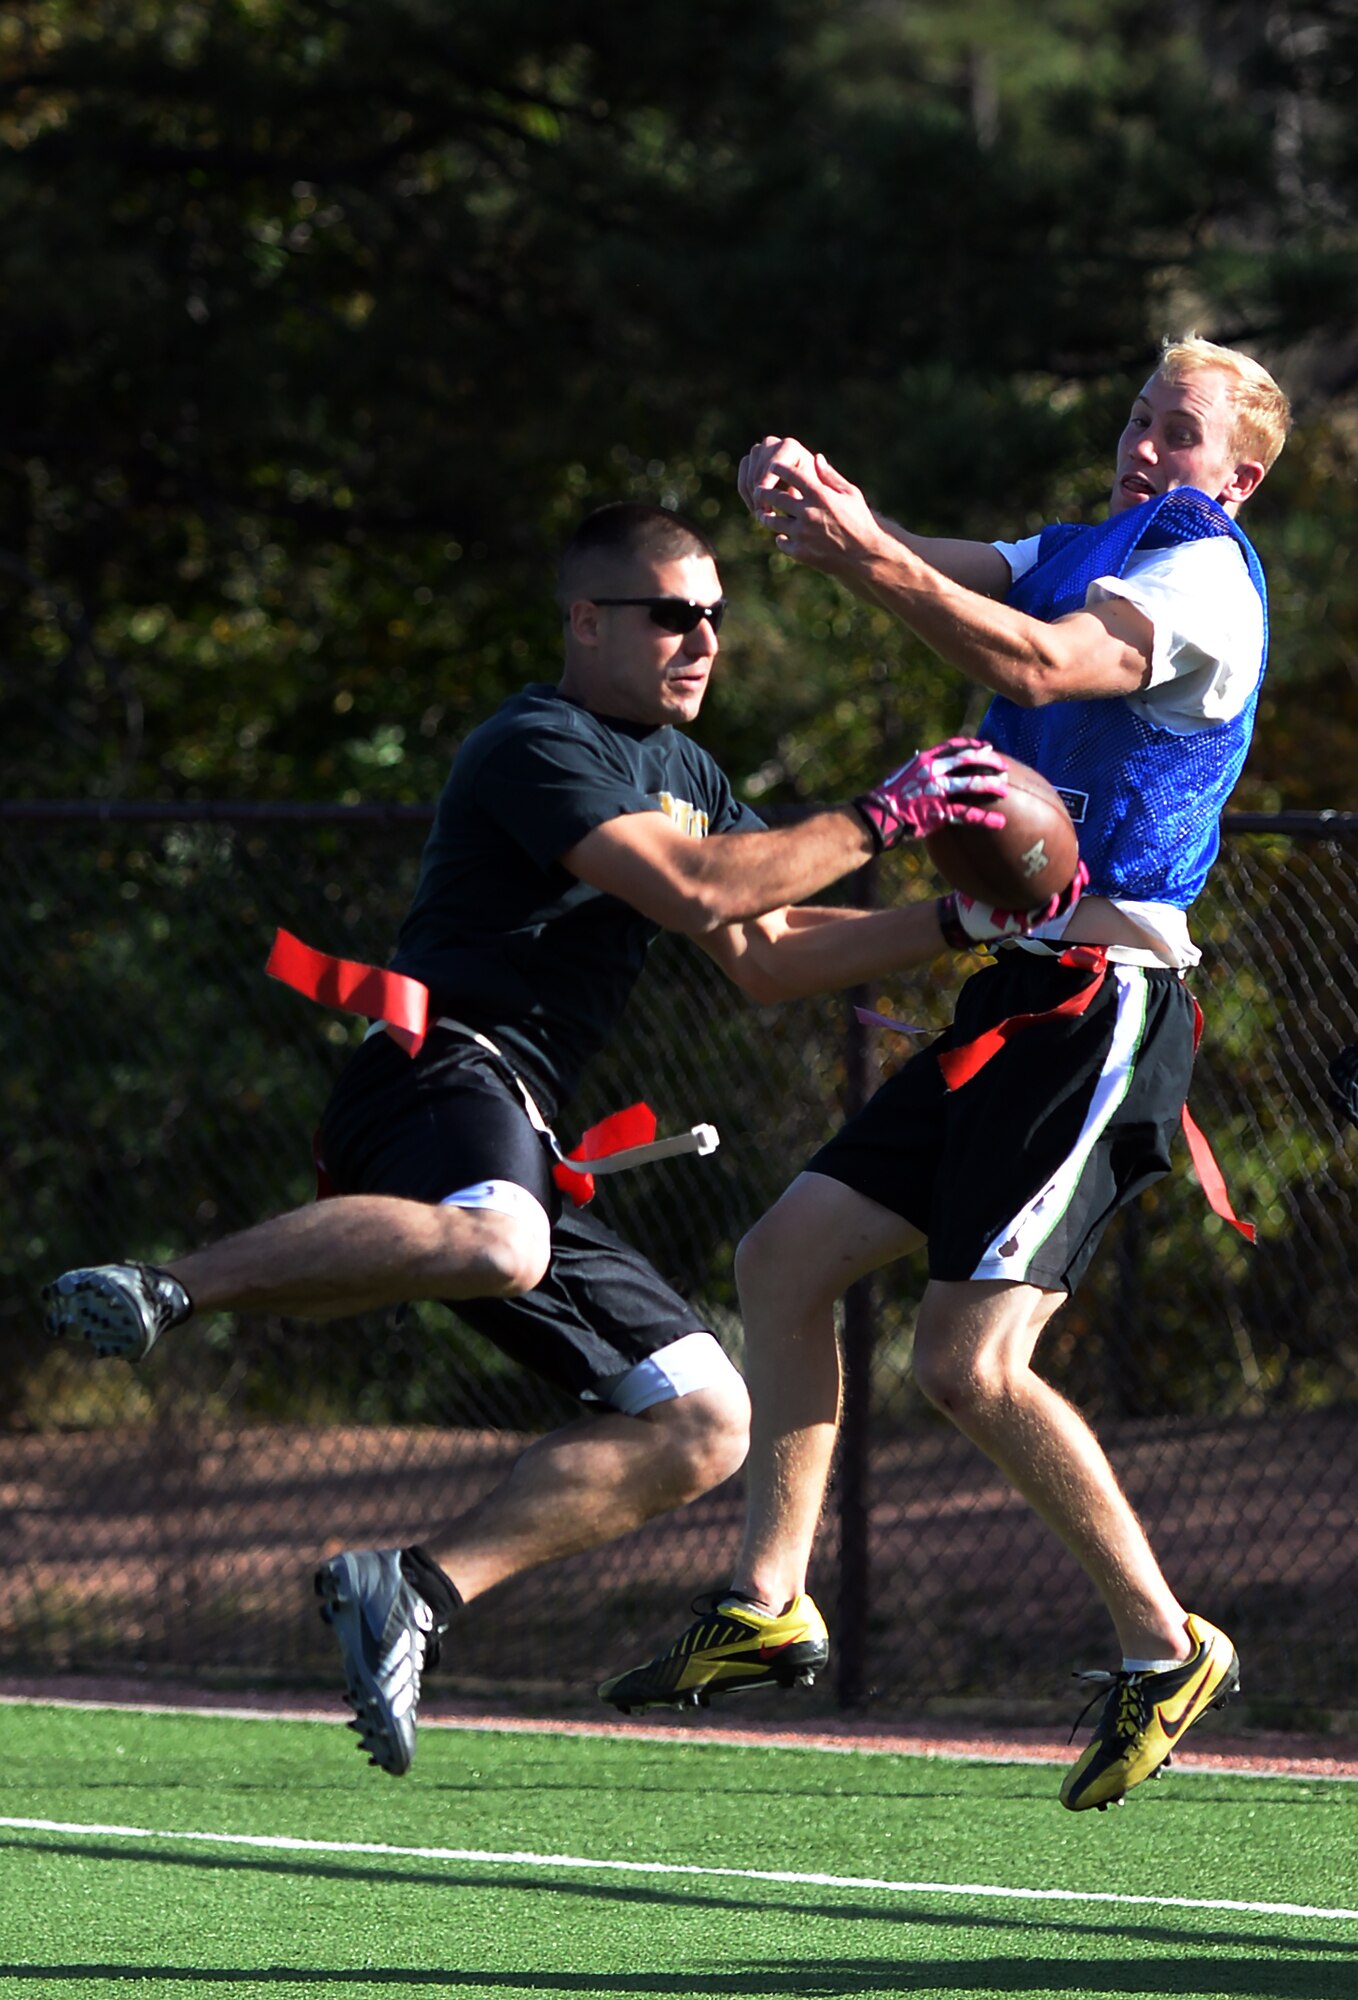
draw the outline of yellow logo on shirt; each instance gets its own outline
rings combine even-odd
[[[686,801],[678,800],[665,791],[657,795],[658,806],[684,834],[696,838],[704,838],[709,830],[709,816],[705,811]]]

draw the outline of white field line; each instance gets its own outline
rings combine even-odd
[[[595,1725],[572,1721],[506,1717],[479,1719],[421,1717],[421,1731],[503,1734],[553,1734],[616,1742],[631,1741],[717,1748],[761,1748],[805,1754],[842,1755],[890,1755],[931,1761],[991,1765],[1049,1766],[1071,1760],[1066,1748],[1039,1751],[1010,1747],[993,1750],[974,1750],[948,1740],[942,1724],[937,1741],[915,1748],[901,1741],[843,1740],[707,1730],[689,1726]],[[347,1717],[334,1708],[260,1709],[247,1706],[212,1706],[0,1694],[0,1706],[22,1706],[251,1722],[304,1722],[347,1727]],[[1343,1784],[1358,1783],[1354,1773],[1319,1769],[1320,1759],[1309,1759],[1306,1769],[1230,1764],[1192,1750],[1176,1755],[1174,1769],[1180,1774],[1284,1782]]]
[[[798,1871],[743,1869],[657,1861],[629,1861],[523,1851],[496,1851],[322,1840],[288,1836],[149,1829],[115,1824],[68,1823],[39,1818],[0,1817],[0,1828],[71,1836],[202,1844],[271,1851],[471,1864],[495,1868],[530,1868],[628,1874],[653,1878],[720,1879],[843,1890],[868,1890],[897,1895],[1105,1905],[1358,1921],[1358,1909],[1224,1898],[1207,1899],[978,1884],[896,1880]]]

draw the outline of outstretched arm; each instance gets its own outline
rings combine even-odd
[[[785,908],[756,919],[726,927],[697,942],[750,1000],[762,1005],[840,990],[925,965],[949,949],[941,930],[938,902],[931,900],[884,910],[806,906]]]
[[[1055,701],[1125,695],[1146,685],[1152,661],[1153,627],[1143,612],[1119,597],[1048,623],[993,599],[1008,585],[1008,565],[998,551],[984,544],[930,544],[904,534],[873,513],[862,493],[820,455],[811,460],[801,447],[790,460],[769,459],[756,509],[785,553],[844,582],[857,593],[881,604],[968,678],[1027,707]],[[973,567],[948,560],[947,550],[985,548]]]
[[[975,952],[1003,938],[1020,937],[1066,913],[1080,901],[1089,874],[1081,862],[1070,884],[1043,905],[1025,910],[999,910],[951,892],[938,898],[882,910],[804,906],[783,909],[742,924],[733,925],[697,942],[752,1001],[763,1004],[837,991],[919,967],[948,950]]]
[[[691,838],[660,811],[622,815],[597,826],[561,857],[563,865],[580,880],[627,903],[661,927],[697,937],[811,895],[862,864],[876,849],[868,824],[848,805],[815,814],[796,826]]]
[[[947,823],[1003,825],[999,807],[1009,780],[1004,759],[989,746],[961,737],[923,751],[875,787],[847,804],[820,811],[795,826],[691,838],[660,811],[622,815],[601,823],[561,857],[563,865],[583,881],[622,900],[664,928],[697,937],[796,904],[902,839],[923,837]]]

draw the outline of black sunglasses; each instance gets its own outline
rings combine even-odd
[[[599,606],[644,606],[648,608],[651,621],[663,630],[676,635],[686,635],[694,631],[704,618],[709,622],[714,634],[720,631],[728,602],[723,596],[710,606],[673,597],[625,597],[590,600]]]

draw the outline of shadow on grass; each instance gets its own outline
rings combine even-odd
[[[58,1987],[63,1980],[239,1986],[251,1991],[273,1984],[304,1984],[317,1990],[346,1985],[530,1995],[705,1996],[805,1996],[805,2000],[851,2000],[856,1994],[909,1993],[1000,1995],[1081,1996],[1222,1996],[1222,2000],[1334,2000],[1352,1989],[1336,1984],[1334,1965],[1228,1962],[1213,1954],[1158,1962],[1129,1957],[1073,1962],[990,1957],[974,1965],[951,1959],[874,1960],[858,1957],[791,1969],[785,1961],[752,1962],[732,1970],[713,1970],[694,1976],[669,1972],[513,1972],[399,1967],[344,1970],[302,1965],[205,1968],[107,1963],[48,1965],[0,1964],[0,1979]]]

